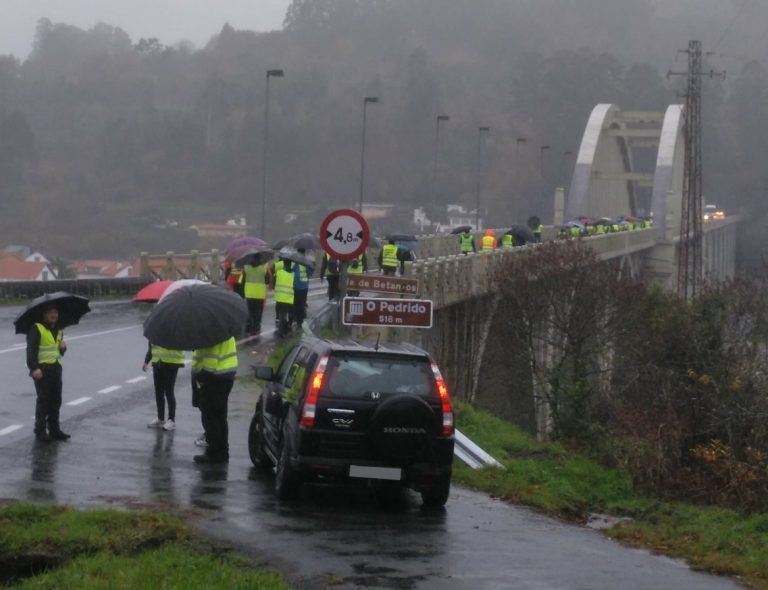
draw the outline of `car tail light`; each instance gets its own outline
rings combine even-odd
[[[432,362],[431,366],[435,381],[437,390],[441,401],[442,411],[442,434],[445,436],[451,436],[454,432],[454,417],[450,400],[449,392],[446,384],[436,364]]]
[[[309,389],[304,402],[301,415],[300,425],[309,428],[313,428],[315,420],[319,393],[322,387],[326,368],[329,358],[328,356],[322,356],[316,369],[311,376],[310,380]]]

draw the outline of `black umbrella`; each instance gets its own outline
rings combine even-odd
[[[416,236],[411,234],[388,234],[385,239],[389,241],[400,242],[417,242],[418,240]]]
[[[538,216],[531,216],[527,221],[527,225],[530,229],[534,230],[537,229],[541,222]]]
[[[296,249],[288,247],[284,247],[278,252],[277,256],[280,258],[301,264],[310,267],[314,268],[315,264],[315,258],[299,252]]]
[[[237,267],[241,268],[247,264],[255,266],[266,264],[274,258],[274,250],[267,248],[254,247],[244,251],[238,259],[234,263]]]
[[[517,245],[524,245],[528,242],[535,242],[535,237],[530,228],[522,225],[514,225],[505,233],[512,235]]]
[[[455,235],[458,234],[471,231],[473,226],[469,225],[461,225],[452,229],[450,233]]]
[[[43,321],[43,310],[51,304],[55,305],[59,312],[59,316],[56,326],[59,329],[78,324],[83,315],[90,311],[89,302],[87,298],[61,291],[41,295],[32,300],[14,322],[16,334],[27,334],[33,325]]]
[[[170,293],[161,300],[144,322],[144,335],[152,343],[162,347],[179,350],[193,350],[213,346],[233,336],[241,335],[248,316],[248,308],[244,299],[223,287],[209,284],[191,284]]]
[[[308,250],[318,250],[322,247],[318,236],[308,233],[303,233],[289,238],[284,245],[299,250],[299,249]]]

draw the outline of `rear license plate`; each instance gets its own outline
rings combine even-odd
[[[400,481],[402,476],[400,468],[373,467],[369,466],[362,466],[350,465],[349,472],[349,477],[389,480]]]

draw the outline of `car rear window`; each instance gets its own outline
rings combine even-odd
[[[363,398],[374,392],[382,394],[395,394],[399,393],[417,395],[423,397],[434,397],[435,393],[434,379],[429,362],[426,358],[376,355],[332,355],[326,369],[324,393],[333,397],[350,398]]]

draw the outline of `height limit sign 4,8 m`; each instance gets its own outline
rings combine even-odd
[[[356,211],[349,209],[340,209],[329,214],[324,220],[321,225],[319,238],[324,249],[331,256],[341,261],[356,259],[367,247],[370,233],[368,225],[364,218]]]

